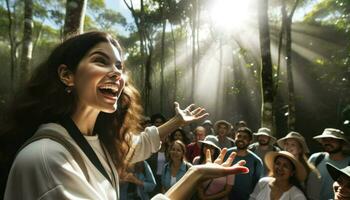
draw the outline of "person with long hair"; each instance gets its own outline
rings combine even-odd
[[[13,102],[11,109],[6,113],[4,121],[1,127],[1,133],[12,138],[30,138],[17,154],[12,165],[8,178],[4,199],[107,199],[112,200],[119,199],[119,174],[124,170],[127,163],[134,163],[145,159],[159,148],[161,140],[178,127],[199,120],[208,115],[203,108],[196,108],[192,105],[183,110],[175,103],[175,115],[166,123],[158,127],[149,127],[140,133],[141,113],[142,109],[138,92],[127,77],[126,69],[123,63],[121,49],[117,41],[110,35],[104,32],[94,31],[71,37],[56,47],[50,55],[36,70],[21,92]],[[193,187],[203,179],[234,173],[246,172],[248,169],[242,166],[244,162],[229,168],[228,163],[232,162],[233,155],[226,163],[222,161],[205,165],[189,171],[177,185],[160,198],[185,199],[192,191],[187,187]]]
[[[265,158],[265,162],[270,172],[270,176],[261,178],[258,183],[255,187],[253,192],[250,196],[249,200],[258,200],[262,199],[267,200],[306,200],[301,184],[304,181],[306,174],[305,168],[302,165],[292,154],[286,151],[282,151],[278,152],[271,151],[266,154]]]
[[[169,160],[164,166],[162,172],[161,180],[162,186],[162,193],[164,193],[179,180],[180,180],[192,165],[188,162],[187,161],[185,156],[186,154],[186,147],[184,143],[180,140],[176,140],[170,144],[169,149]]]
[[[308,161],[307,154],[309,153],[309,149],[306,143],[305,139],[300,133],[292,131],[282,138],[277,141],[278,145],[283,149],[293,154],[304,167],[306,171],[306,178],[304,184],[305,191],[309,200],[319,200],[320,198],[321,184],[321,178],[320,174],[314,165],[309,162]]]

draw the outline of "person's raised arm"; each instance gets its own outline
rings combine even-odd
[[[175,112],[176,112],[175,116],[162,125],[158,127],[158,130],[160,138],[163,142],[166,136],[178,128],[178,127],[187,125],[194,121],[202,119],[207,116],[209,115],[205,110],[204,108],[198,107],[196,109],[194,104],[189,105],[188,107],[183,110],[182,110],[177,102],[175,102]]]

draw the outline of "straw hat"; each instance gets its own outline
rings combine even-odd
[[[272,136],[272,133],[270,129],[268,128],[263,127],[257,130],[259,131],[256,133],[254,133],[254,135],[255,137],[263,135],[266,136],[270,137],[270,142],[269,142],[271,145],[275,143],[276,142],[276,138]]]
[[[265,156],[265,163],[267,167],[270,171],[273,171],[275,159],[279,156],[282,156],[288,159],[292,162],[295,167],[296,171],[296,178],[301,182],[303,182],[305,180],[307,173],[305,169],[301,163],[290,153],[286,151],[278,151],[280,152],[273,151],[269,151]]]
[[[334,181],[337,181],[340,176],[343,175],[348,177],[349,179],[350,177],[350,166],[345,167],[345,168],[340,169],[333,165],[329,163],[326,163],[326,166],[329,173]]]
[[[294,139],[298,141],[301,145],[303,149],[304,154],[305,153],[309,153],[310,152],[305,140],[305,139],[300,133],[296,132],[291,131],[293,132],[288,133],[285,137],[281,138],[277,141],[277,144],[283,149],[285,149],[284,144],[287,139]]]
[[[321,143],[321,139],[324,138],[330,138],[339,139],[344,141],[348,144],[350,144],[348,140],[346,138],[343,131],[342,131],[338,129],[330,128],[326,128],[321,135],[318,135],[312,138],[316,139],[316,140]]]
[[[206,136],[204,140],[197,141],[202,144],[206,144],[210,145],[214,147],[220,151],[222,149],[219,146],[219,142],[217,137],[212,135],[207,135],[209,136]]]

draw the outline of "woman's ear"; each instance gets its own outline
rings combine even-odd
[[[57,72],[59,77],[62,82],[63,83],[67,86],[74,86],[74,76],[73,72],[72,72],[69,70],[67,65],[61,64],[58,68]]]

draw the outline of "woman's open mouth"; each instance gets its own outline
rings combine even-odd
[[[119,89],[117,85],[113,84],[107,84],[100,86],[98,89],[104,96],[115,99],[118,95],[118,93]]]

